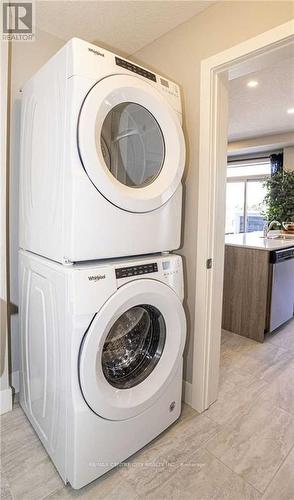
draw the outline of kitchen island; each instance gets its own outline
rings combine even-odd
[[[234,246],[242,248],[250,248],[252,249],[269,251],[292,247],[294,246],[294,238],[285,239],[277,238],[263,238],[263,232],[259,231],[258,232],[231,234],[225,236],[225,246]]]
[[[263,343],[265,333],[271,331],[273,322],[271,317],[274,305],[273,286],[275,279],[275,267],[271,261],[274,252],[284,249],[290,249],[294,247],[294,239],[281,239],[263,238],[261,232],[230,235],[225,236],[225,255],[223,301],[222,328]],[[294,259],[290,272],[293,273],[293,286],[284,291],[289,303],[289,292],[294,302]],[[289,274],[288,282],[292,283],[292,279]]]

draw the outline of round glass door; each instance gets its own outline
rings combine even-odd
[[[160,127],[153,115],[145,108],[138,104],[130,102],[123,102],[112,109],[107,115],[102,126],[101,134],[96,137],[96,141],[97,147],[101,147],[103,157],[108,169],[117,180],[128,187],[143,187],[152,183],[157,177],[162,169],[165,153],[164,140]]]
[[[104,305],[97,313],[82,341],[79,358],[79,380],[84,399],[93,411],[104,418],[112,420],[121,420],[133,417],[152,405],[165,390],[178,369],[181,362],[185,342],[186,330],[185,315],[181,301],[172,289],[163,283],[145,278],[132,281],[122,286],[112,294]]]
[[[155,87],[137,77],[128,75],[112,75],[96,83],[88,93],[81,107],[78,123],[77,142],[81,163],[87,175],[95,187],[107,200],[120,209],[135,213],[150,212],[164,205],[176,191],[180,184],[185,162],[185,144],[179,115],[158,91]]]
[[[157,308],[153,306],[144,304],[130,308],[119,317],[111,328],[107,336],[103,347],[102,356],[102,367],[103,373],[107,381],[114,387],[120,389],[128,389],[137,385],[147,378],[156,366],[162,354],[164,347],[166,335],[166,328],[164,318]]]

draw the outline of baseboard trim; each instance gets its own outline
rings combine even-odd
[[[12,410],[12,392],[11,388],[9,388],[0,391],[0,415],[1,415],[8,412]]]
[[[190,406],[192,406],[192,384],[186,381],[183,381],[183,398],[184,402]]]
[[[11,373],[11,384],[14,390],[14,394],[19,393],[19,371],[15,371]]]

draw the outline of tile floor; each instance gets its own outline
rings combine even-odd
[[[225,331],[222,337],[220,387],[219,400],[201,415],[185,405],[180,420],[168,430],[130,459],[128,463],[115,469],[82,490],[76,491],[63,484],[19,406],[15,405],[14,411],[1,417],[2,437],[1,499],[29,500],[82,498],[86,499],[121,500],[149,499],[238,500],[248,499],[279,500],[294,500],[294,319],[261,344]]]

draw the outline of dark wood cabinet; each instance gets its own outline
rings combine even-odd
[[[226,245],[225,250],[223,299],[222,326],[225,329],[260,342],[264,341],[264,334],[267,329],[270,305],[271,271],[271,266],[269,260],[270,251]]]

